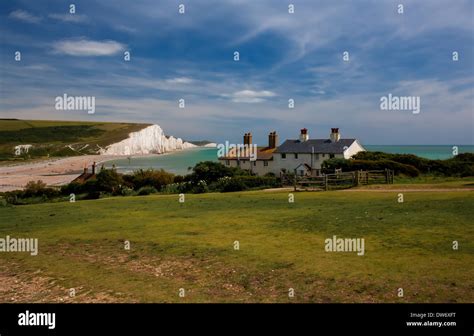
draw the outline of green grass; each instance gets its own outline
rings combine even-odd
[[[72,203],[54,203],[0,208],[0,237],[39,237],[40,253],[35,258],[23,253],[0,253],[1,264],[8,265],[8,275],[22,279],[39,270],[63,288],[82,288],[75,300],[87,301],[106,292],[109,301],[156,302],[474,302],[474,194],[470,191],[429,193],[413,192],[405,194],[404,204],[396,202],[398,193],[354,192],[295,193],[295,204],[288,203],[288,193],[257,192],[187,195],[185,204],[180,204],[176,195],[113,198]],[[354,253],[330,253],[324,251],[324,240],[334,235],[343,238],[365,238],[365,256],[358,256]],[[459,251],[452,250],[452,240],[459,240]],[[178,297],[179,288],[186,288],[186,298]],[[288,298],[288,288],[295,288],[295,298]],[[131,251],[123,248],[125,239],[131,241]],[[404,289],[404,298],[396,297],[399,286]],[[233,241],[240,241],[240,251],[233,250]],[[0,292],[0,301],[7,301],[7,297]],[[56,298],[44,294],[50,302]]]
[[[428,176],[422,175],[416,178],[402,177],[395,177],[393,184],[381,184],[365,185],[357,188],[362,189],[406,189],[408,190],[413,189],[417,190],[434,189],[470,189],[474,188],[474,177],[462,177],[464,178],[456,177]]]
[[[54,156],[58,157],[83,155],[88,154],[96,154],[100,147],[105,147],[110,144],[118,142],[128,137],[129,133],[141,130],[149,124],[114,123],[104,122],[47,121],[33,120],[0,119],[0,160],[28,160]],[[33,146],[27,154],[16,156],[14,152],[14,146],[30,144]]]

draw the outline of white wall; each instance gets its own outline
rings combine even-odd
[[[364,151],[366,151],[360,144],[357,140],[356,141],[352,143],[352,144],[349,148],[344,151],[344,158],[348,159],[359,152]]]

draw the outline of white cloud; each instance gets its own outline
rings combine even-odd
[[[82,39],[76,40],[66,40],[55,42],[53,45],[54,51],[58,53],[74,56],[107,56],[116,54],[121,51],[125,49],[125,45],[115,41],[110,40],[104,41],[97,41]]]
[[[9,17],[22,21],[30,23],[39,23],[42,19],[41,17],[37,16],[34,15],[24,10],[15,10],[9,14]]]
[[[229,95],[227,94],[223,95],[224,97],[231,98],[232,102],[245,103],[257,103],[265,101],[266,98],[276,96],[275,92],[265,90],[261,91],[245,90],[241,90],[243,91],[238,91],[233,93]]]
[[[185,77],[179,77],[175,78],[167,79],[166,82],[172,84],[189,84],[193,82],[193,79]]]
[[[48,17],[54,19],[65,22],[76,23],[85,22],[87,21],[87,17],[85,15],[73,14],[53,14],[55,13],[48,15]]]
[[[119,24],[121,25],[115,25],[114,28],[115,29],[119,31],[120,31],[127,33],[131,33],[129,34],[136,33],[137,31],[137,29],[123,25]]]

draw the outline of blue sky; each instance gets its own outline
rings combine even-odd
[[[158,123],[169,134],[192,140],[207,139],[219,142],[240,141],[243,133],[251,130],[257,143],[266,143],[268,131],[277,130],[281,139],[297,137],[300,128],[307,127],[312,138],[327,138],[331,127],[339,127],[343,137],[356,137],[366,144],[474,144],[474,0],[465,0],[270,1],[219,0],[167,1],[82,0],[70,1],[7,1],[0,2],[0,118],[125,121]],[[64,94],[96,97],[96,113],[90,116],[86,111],[56,111],[53,99]],[[380,110],[380,97],[390,94],[402,96],[420,96],[422,112]],[[15,50],[22,52],[21,62],[14,61]],[[75,3],[77,13],[69,14],[69,3]],[[131,52],[131,60],[127,63],[123,58],[125,50]],[[288,14],[288,3],[295,4],[295,14]],[[452,51],[459,51],[459,61],[453,62]],[[295,99],[295,109],[288,109],[289,98]],[[185,99],[186,108],[178,108],[179,98]],[[233,61],[234,51],[240,52],[240,62]],[[404,14],[399,14],[396,8],[400,3],[404,5]],[[185,4],[185,14],[178,14],[178,6]],[[349,62],[342,59],[344,50],[349,52]]]

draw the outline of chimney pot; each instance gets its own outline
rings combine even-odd
[[[340,138],[339,128],[331,128],[331,132],[330,137],[331,142],[337,142],[341,139]]]
[[[308,140],[309,138],[308,133],[306,128],[302,128],[304,129],[301,129],[300,140],[302,142],[304,142]]]

